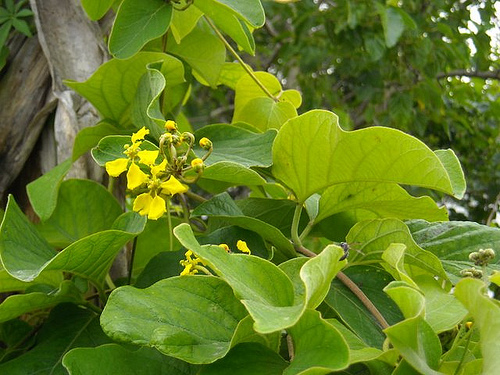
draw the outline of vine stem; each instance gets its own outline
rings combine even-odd
[[[336,276],[350,291],[354,294],[369,311],[377,321],[382,328],[383,329],[387,328],[390,326],[377,308],[358,286],[343,272],[339,271]],[[302,204],[297,204],[292,221],[291,236],[295,246],[296,251],[301,253],[308,257],[315,257],[317,254],[304,247],[298,234],[298,227],[302,210]]]
[[[204,17],[207,22],[232,55],[236,58],[246,72],[255,82],[262,90],[267,96],[276,102],[279,102],[279,99],[272,94],[263,84],[257,77],[254,73],[245,63],[238,54],[224,37],[215,25],[210,18],[205,15]]]

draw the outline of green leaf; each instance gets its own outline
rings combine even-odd
[[[277,250],[287,258],[295,257],[295,251],[290,241],[277,229],[273,226],[262,221],[245,215],[234,202],[226,192],[214,197],[209,201],[203,203],[193,210],[192,215],[195,216],[207,215],[211,217],[220,219],[229,225],[235,225],[258,233],[262,238],[276,246]]]
[[[269,130],[261,134],[252,132],[237,126],[225,124],[219,124],[205,126],[195,133],[196,140],[206,137],[212,141],[214,149],[204,164],[209,165],[222,161],[229,161],[237,163],[247,167],[269,167],[272,163],[271,147],[277,133],[275,130]],[[195,152],[200,156],[205,153],[200,147],[196,147]]]
[[[330,290],[325,299],[326,304],[336,311],[342,321],[360,338],[369,346],[381,349],[384,341],[385,337],[378,323],[372,315],[350,289],[337,279],[334,279]],[[393,279],[390,275],[382,270],[369,266],[354,266],[348,268],[343,271],[364,293],[376,307],[390,324],[400,321],[403,318],[397,306],[382,290]]]
[[[124,147],[131,144],[131,136],[107,136],[102,138],[98,145],[94,148],[93,148],[91,153],[93,157],[97,164],[101,166],[105,166],[106,162],[115,160],[121,158],[128,158],[123,153]],[[146,150],[157,151],[159,147],[146,140],[141,143],[140,150]]]
[[[442,374],[437,371],[441,355],[441,345],[438,337],[421,315],[405,320],[384,330],[393,345],[401,354],[403,358],[415,369],[420,373],[432,375]]]
[[[268,97],[258,97],[250,100],[238,111],[238,115],[233,116],[233,122],[244,122],[252,125],[262,131],[273,128],[278,129],[288,120],[297,116],[297,112],[294,106],[289,101],[280,102],[276,102],[272,99]]]
[[[102,138],[106,136],[113,135],[123,134],[124,135],[130,133],[129,131],[124,131],[105,121],[101,121],[94,126],[84,128],[78,132],[77,136],[76,136],[73,148],[72,159],[74,161],[97,145]]]
[[[331,325],[326,321],[322,319],[319,312],[308,309],[304,313],[299,322],[288,330],[293,339],[295,355],[289,366],[283,373],[284,375],[301,374],[329,374],[333,371],[337,371],[346,368],[349,363],[349,349],[345,340],[335,327]]]
[[[413,239],[407,226],[401,221],[394,219],[380,219],[376,220],[370,220],[358,223],[352,228],[347,237],[347,241],[354,244],[356,251],[351,251],[350,261],[353,263],[373,262],[381,259],[382,252],[393,243],[406,244],[405,257],[404,261],[406,270],[411,277],[417,276],[422,273],[427,273],[433,276],[436,275],[444,279],[448,279],[439,259],[434,254],[419,247]]]
[[[48,319],[42,327],[37,337],[35,346],[28,352],[10,361],[0,364],[0,373],[12,375],[41,374],[47,374],[62,375],[66,373],[61,363],[64,355],[73,348],[82,347],[90,347],[104,344],[110,341],[102,331],[99,326],[98,317],[92,312],[88,310],[80,308],[72,304],[62,304],[53,309]]]
[[[257,332],[266,334],[278,331],[293,325],[299,318],[303,309],[303,305],[294,305],[294,290],[290,279],[277,267],[268,261],[254,256],[242,254],[229,254],[222,248],[218,246],[200,246],[195,238],[189,225],[181,224],[174,229],[174,233],[183,245],[194,252],[200,257],[233,288],[235,294],[246,307],[255,322],[254,328]]]
[[[43,292],[33,292],[25,294],[18,294],[7,297],[0,305],[0,322],[8,321],[26,313],[37,310],[47,309],[61,303],[68,302],[79,304],[84,304],[85,300],[73,282],[65,280],[61,284],[57,290],[51,290],[47,293]]]
[[[205,15],[209,17],[218,28],[228,35],[246,52],[252,55],[255,53],[255,42],[251,32],[245,22],[242,22],[230,9],[214,0],[196,0],[196,7],[200,9]]]
[[[500,351],[500,309],[499,305],[485,294],[485,286],[482,281],[469,278],[465,278],[456,285],[454,293],[456,297],[467,309],[474,319],[474,324],[479,328],[480,336],[480,344],[483,361],[482,374],[492,374],[496,373],[500,365],[500,357],[498,354]]]
[[[392,7],[386,7],[379,3],[376,3],[379,14],[380,15],[384,32],[386,46],[390,48],[396,45],[405,28],[405,23],[403,18],[400,12],[396,8]]]
[[[117,288],[112,292],[101,316],[101,324],[105,332],[115,340],[128,342],[143,346],[155,347],[164,354],[193,363],[210,363],[224,356],[229,351],[231,339],[239,322],[245,315],[245,309],[234,296],[230,287],[219,278],[208,276],[183,276],[162,280],[147,289],[138,289],[128,286]]]
[[[357,182],[353,183],[342,183],[328,187],[321,196],[319,214],[316,220],[319,221],[329,216],[340,212],[347,211],[359,221],[378,218],[391,217],[403,220],[417,218],[432,221],[446,220],[448,216],[446,208],[444,207],[439,208],[433,200],[429,197],[413,197],[407,193],[405,189],[394,183],[372,182]]]
[[[91,279],[94,283],[101,285],[116,255],[126,243],[138,234],[143,228],[145,224],[145,218],[131,212],[123,215],[135,217],[129,224],[131,231],[126,231],[130,228],[113,229],[95,233],[81,239],[59,252],[55,252],[40,235],[24,215],[10,196],[4,220],[0,229],[0,255],[5,269],[13,276],[22,281],[32,281],[44,271],[67,271]]]
[[[264,185],[266,182],[258,173],[247,167],[238,163],[227,161],[219,161],[205,168],[201,178],[201,180],[205,182],[210,181],[224,182],[229,184],[229,186],[256,185]]]
[[[81,0],[82,6],[87,14],[91,20],[96,21],[102,18],[107,12],[111,7],[115,0]]]
[[[263,375],[278,375],[283,374],[283,370],[287,367],[287,362],[278,354],[262,345],[254,343],[243,343],[232,348],[226,356],[218,361],[203,368],[200,375],[252,375],[256,374]]]
[[[93,75],[86,82],[65,81],[66,85],[73,89],[92,103],[105,120],[111,121],[119,128],[131,127],[130,108],[135,96],[141,78],[147,70],[147,64],[159,61],[163,61],[169,59],[168,55],[163,53],[149,52],[140,52],[129,59],[125,60],[113,59],[101,65]]]
[[[115,219],[122,213],[122,209],[115,197],[102,186],[96,182],[89,180],[84,180],[70,179],[61,183],[57,200],[57,204],[50,218],[39,224],[38,229],[53,246],[60,247],[64,247],[86,236],[103,230],[110,229]]]
[[[134,0],[124,0],[118,10],[109,39],[109,49],[112,55],[118,58],[125,59],[130,57],[137,53],[147,42],[161,36],[168,30],[172,17],[172,5],[162,0],[143,0],[140,3]]]
[[[167,44],[167,51],[177,56],[188,63],[210,86],[215,87],[218,82],[221,70],[225,60],[226,52],[224,44],[214,35],[196,27],[192,32],[183,38],[180,44],[176,44],[174,38],[169,38]]]
[[[248,23],[255,28],[263,26],[265,21],[265,16],[263,7],[260,0],[210,0],[206,2],[208,7],[212,2],[211,6],[217,8],[217,10],[221,6],[226,8],[232,12],[240,18]]]
[[[72,163],[71,159],[68,159],[40,177],[36,180],[28,184],[26,188],[29,199],[34,211],[42,221],[47,220],[52,214],[56,206],[61,182],[71,167]]]
[[[339,127],[337,116],[331,112],[320,110],[313,110],[286,122],[280,130],[273,146],[273,174],[280,180],[293,190],[299,201],[303,202],[311,195],[329,186],[341,183],[364,182],[389,182],[427,187],[460,197],[464,192],[455,190],[447,171],[438,157],[426,146],[421,141],[398,130],[380,127],[374,127],[350,132],[344,131]]]
[[[171,30],[176,42],[179,44],[183,38],[191,32],[195,27],[199,19],[204,15],[196,6],[192,5],[180,12],[174,8],[172,21],[170,26],[170,30]]]
[[[116,344],[107,344],[101,346],[90,348],[75,348],[69,351],[63,358],[62,363],[68,371],[70,375],[80,375],[93,374],[110,375],[114,374],[127,375],[152,374],[159,375],[195,375],[198,371],[198,367],[171,357],[166,356],[151,348],[143,347],[136,350],[130,350]]]

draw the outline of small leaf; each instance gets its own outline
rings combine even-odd
[[[166,356],[151,348],[143,347],[136,350],[127,349],[117,344],[108,344],[91,348],[75,348],[69,351],[63,358],[62,363],[71,375],[98,374],[109,374],[132,375],[144,374],[167,375],[195,375],[198,371],[198,367],[171,357]]]
[[[155,347],[164,354],[193,363],[210,363],[226,355],[230,348],[230,342],[238,323],[245,315],[245,309],[234,296],[230,287],[219,278],[208,276],[183,276],[161,280],[147,289],[138,289],[128,286],[117,288],[111,294],[101,317],[101,324],[105,332],[115,340],[128,342],[143,346]]]
[[[36,180],[28,184],[26,188],[29,199],[35,213],[39,216],[42,221],[47,220],[52,214],[56,207],[60,184],[72,165],[71,159],[68,159],[40,177]]]
[[[479,328],[480,336],[480,344],[483,361],[482,374],[492,374],[496,373],[500,365],[500,357],[498,354],[500,351],[500,308],[498,304],[484,293],[485,289],[484,283],[479,280],[468,278],[464,278],[455,286],[455,296],[467,309],[474,319],[474,324]]]
[[[139,3],[134,0],[124,0],[120,6],[109,38],[109,50],[115,57],[123,59],[129,58],[135,54],[149,41],[161,36],[167,31],[171,21],[173,12],[171,4],[161,0],[144,0]]]
[[[299,322],[288,330],[293,340],[295,352],[295,356],[291,362],[289,367],[283,372],[284,375],[301,374],[326,374],[346,368],[349,363],[349,349],[344,339],[337,329],[321,318],[320,312],[308,309],[304,313]]]
[[[250,131],[234,125],[222,124],[204,126],[194,134],[197,140],[206,137],[212,141],[214,149],[204,164],[209,165],[222,161],[231,161],[242,165],[246,167],[269,167],[272,163],[272,156],[271,151],[272,145],[277,133],[275,130],[269,130],[262,134],[256,133]],[[200,147],[196,147],[195,152],[200,156],[205,153]]]

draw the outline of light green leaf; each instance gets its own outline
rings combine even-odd
[[[226,8],[243,20],[249,22],[254,28],[264,26],[265,18],[264,10],[260,0],[210,0],[213,4],[212,6],[220,5]]]
[[[68,302],[79,304],[84,304],[85,300],[73,282],[65,280],[61,284],[57,290],[51,290],[47,293],[43,292],[33,292],[25,294],[18,294],[7,297],[0,305],[0,322],[11,320],[23,314],[38,310],[46,309],[61,303]]]
[[[215,87],[218,82],[221,70],[225,60],[226,52],[225,47],[221,41],[214,35],[199,28],[195,28],[192,32],[183,38],[179,45],[173,38],[169,38],[167,45],[168,52],[177,56],[188,63],[210,86]]]
[[[226,355],[230,348],[230,343],[239,321],[245,316],[245,309],[234,296],[230,287],[219,278],[208,276],[183,276],[161,280],[147,289],[138,289],[128,286],[117,288],[112,292],[101,316],[101,324],[105,332],[114,340],[128,342],[143,346],[155,347],[164,354],[193,363],[210,363]]]
[[[500,357],[498,354],[500,351],[500,309],[499,305],[485,294],[485,286],[483,282],[479,280],[468,278],[464,278],[456,285],[454,293],[456,297],[467,309],[474,319],[474,324],[479,328],[480,336],[480,343],[483,360],[483,365],[482,374],[496,374],[500,365]]]
[[[200,205],[192,212],[192,216],[208,215],[210,217],[217,218],[230,225],[235,225],[256,232],[267,241],[273,244],[282,255],[287,259],[295,257],[295,251],[290,241],[277,229],[273,226],[253,217],[246,216],[237,206],[226,192],[214,197],[209,201],[205,202]]]
[[[200,246],[195,238],[189,225],[181,224],[174,229],[174,233],[183,245],[194,252],[200,257],[219,275],[229,284],[255,321],[254,328],[257,332],[265,334],[279,331],[295,324],[302,313],[303,305],[294,305],[294,291],[292,283],[285,273],[269,261],[251,255],[239,254],[229,254],[222,248],[218,246]]]
[[[204,164],[211,165],[218,162],[225,161],[229,161],[237,163],[246,167],[269,167],[272,163],[271,147],[277,133],[275,130],[269,130],[262,134],[255,133],[237,126],[225,124],[219,124],[205,126],[195,133],[196,140],[206,137],[212,141],[214,147],[213,151]],[[196,147],[195,152],[201,156],[205,153],[200,147]]]
[[[338,117],[333,113],[322,110],[313,110],[286,122],[280,130],[273,146],[273,175],[293,190],[299,201],[303,202],[311,195],[329,186],[342,183],[363,182],[388,182],[427,187],[460,197],[464,191],[455,189],[445,167],[435,153],[417,139],[397,130],[380,127],[374,127],[350,132],[344,131],[338,126]]]
[[[447,280],[446,274],[438,258],[430,252],[424,250],[417,245],[413,239],[407,226],[401,221],[394,219],[380,219],[365,221],[358,223],[352,228],[347,237],[347,243],[353,243],[356,251],[351,251],[350,261],[353,263],[373,262],[381,259],[382,252],[392,243],[400,243],[406,245],[405,256],[404,262],[406,271],[412,278],[423,273],[427,273],[433,276],[436,275]]]
[[[257,374],[262,375],[279,375],[283,374],[283,370],[287,367],[287,362],[277,353],[261,345],[254,343],[244,343],[238,345],[231,349],[225,357],[210,365],[203,367],[200,375],[253,375]]]
[[[172,5],[162,0],[144,0],[140,2],[133,0],[124,0],[118,10],[109,39],[109,49],[112,55],[121,59],[127,59],[135,54],[149,41],[161,36],[168,30],[172,17]]]
[[[308,309],[304,313],[299,322],[288,330],[293,339],[295,355],[289,366],[283,373],[284,375],[301,374],[313,374],[315,375],[326,374],[343,369],[348,367],[349,361],[349,349],[345,340],[335,327],[331,325],[326,321],[322,319],[319,312]]]
[[[198,367],[171,357],[166,356],[151,348],[143,347],[136,350],[129,350],[117,344],[108,344],[97,347],[89,348],[75,348],[69,351],[63,358],[62,363],[68,371],[70,375],[86,375],[90,374],[111,375],[117,374],[124,375],[138,375],[142,374],[169,375],[194,375],[199,371]]]
[[[195,27],[199,19],[202,17],[203,14],[196,6],[192,5],[186,9],[179,11],[174,8],[172,21],[170,26],[170,30],[171,30],[177,44],[179,44],[183,38],[191,32]]]
[[[87,14],[91,20],[96,21],[103,17],[111,7],[115,0],[81,0],[82,6]]]
[[[448,216],[446,208],[444,207],[439,208],[433,200],[429,197],[413,197],[407,193],[405,189],[394,183],[372,182],[356,182],[352,183],[342,183],[328,187],[321,196],[320,203],[320,212],[316,220],[319,221],[329,216],[340,212],[347,211],[359,221],[370,219],[390,217],[396,218],[402,220],[416,218],[423,218],[430,221],[438,221],[446,220]]]
[[[98,285],[102,283],[116,255],[126,243],[138,234],[145,224],[145,218],[131,212],[123,216],[133,216],[134,220],[129,223],[130,229],[135,230],[129,232],[127,228],[113,229],[95,233],[81,239],[59,252],[55,252],[40,235],[35,228],[22,213],[12,197],[10,196],[4,220],[0,229],[0,255],[4,266],[8,273],[22,281],[32,281],[44,271],[67,271],[90,279]]]
[[[67,246],[76,241],[86,236],[103,230],[110,229],[116,218],[122,213],[122,209],[115,197],[102,186],[96,182],[89,180],[84,180],[70,179],[61,183],[59,191],[57,204],[51,216],[46,220],[38,225],[38,230],[53,246],[61,248]]]
[[[61,182],[71,167],[72,163],[71,159],[68,159],[40,177],[36,180],[28,184],[26,188],[29,199],[34,211],[42,221],[47,220],[52,214],[56,206],[60,186]]]
[[[113,59],[101,65],[93,75],[86,82],[65,81],[66,85],[73,89],[92,103],[97,110],[99,111],[103,118],[122,128],[131,126],[130,107],[134,98],[141,78],[147,70],[147,64],[154,62],[170,59],[165,53],[149,52],[140,52],[129,59],[125,60]]]
[[[236,116],[236,110],[232,122],[244,122],[252,125],[262,131],[273,128],[278,129],[288,120],[297,116],[297,112],[294,106],[289,101],[277,102],[268,97],[257,97],[248,101],[243,108],[239,109]]]
[[[35,346],[30,350],[24,354],[9,361],[0,364],[0,373],[12,375],[43,374],[64,375],[66,372],[61,363],[64,355],[73,348],[82,347],[90,347],[104,344],[110,341],[99,327],[98,316],[89,310],[80,308],[72,304],[61,304],[52,310],[48,319],[44,324],[38,334]]]

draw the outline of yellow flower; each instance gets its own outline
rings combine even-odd
[[[173,195],[180,193],[183,193],[189,190],[187,186],[183,184],[173,176],[170,176],[168,180],[167,181],[162,183],[160,186],[162,193],[166,194]]]
[[[133,210],[137,212],[141,215],[147,215],[150,220],[156,220],[162,216],[166,211],[166,203],[164,199],[159,196],[152,197],[150,193],[143,193],[135,198],[133,206]]]
[[[246,242],[241,240],[238,240],[237,243],[237,248],[242,252],[249,254],[251,254],[251,252],[249,248],[248,247]]]

